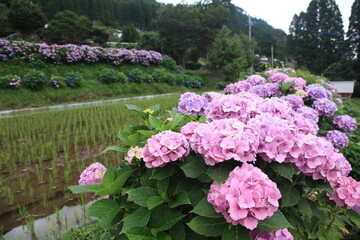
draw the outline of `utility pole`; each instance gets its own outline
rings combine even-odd
[[[251,17],[252,16],[248,15],[248,19],[249,33],[249,40],[250,56],[250,61],[251,61],[250,66],[250,70],[252,73],[254,68],[253,63],[253,54],[252,45],[251,38],[252,40],[251,31],[252,24]]]
[[[273,47],[273,43],[271,46],[271,67],[274,68],[274,56]]]

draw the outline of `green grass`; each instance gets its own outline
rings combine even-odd
[[[110,239],[108,240],[114,239],[114,237],[110,232],[104,231],[99,222],[95,221],[94,222],[90,222],[82,225],[82,226],[73,228],[65,234],[59,238],[57,239],[60,240],[85,240],[83,239],[91,240],[106,239]]]
[[[360,98],[351,98],[351,100],[350,100],[352,104],[352,107],[355,109],[360,112]]]

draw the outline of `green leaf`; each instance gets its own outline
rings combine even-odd
[[[174,171],[174,167],[173,164],[168,164],[161,168],[154,168],[152,172],[151,179],[161,180],[166,178],[172,175]]]
[[[148,209],[144,208],[140,208],[135,211],[127,216],[124,220],[124,223],[122,229],[123,232],[127,232],[129,230],[133,228],[139,227],[143,227],[147,225],[149,221],[151,214],[151,213]]]
[[[186,176],[192,178],[198,178],[202,176],[200,175],[206,174],[206,168],[204,163],[203,160],[198,159],[198,158],[191,156],[190,156],[186,158],[185,162],[180,164],[180,167],[183,171]]]
[[[157,186],[158,192],[160,196],[163,200],[168,200],[167,191],[170,181],[169,177],[164,179],[160,180],[157,182]]]
[[[158,104],[151,106],[148,108],[154,111],[154,113],[160,110],[160,105]]]
[[[353,223],[358,227],[356,228],[360,228],[360,214],[352,210],[348,210],[347,213],[347,214],[350,218]]]
[[[152,210],[151,219],[150,217],[149,225],[152,229],[153,233],[155,232],[155,233],[168,230],[169,229],[177,223],[184,217],[187,215],[180,214],[178,211],[174,210],[176,209],[171,209],[167,206],[165,205],[161,205],[156,208]]]
[[[128,192],[130,199],[131,199],[137,204],[140,206],[145,207],[147,207],[147,199],[148,199],[153,196],[158,196],[158,193],[156,189],[149,187],[138,187],[140,188],[136,188]]]
[[[102,183],[93,183],[95,184],[79,185],[69,186],[68,189],[69,189],[75,194],[93,193],[94,193],[101,188],[102,188]]]
[[[280,210],[278,210],[278,211],[274,213],[274,215],[265,219],[266,220],[259,221],[257,228],[259,230],[270,232],[276,231],[285,228],[293,228],[292,226],[287,220]]]
[[[217,237],[222,236],[222,235],[227,224],[223,218],[208,218],[200,216],[198,216],[194,218],[187,224],[194,232],[207,237]]]
[[[229,176],[229,173],[237,166],[232,163],[225,163],[227,162],[220,164],[208,168],[207,173],[211,179],[215,181],[220,184],[226,181],[226,180]]]
[[[185,226],[180,222],[178,222],[178,223],[174,225],[170,230],[169,228],[169,232],[173,240],[186,240]]]
[[[191,204],[190,200],[189,195],[187,192],[183,191],[179,193],[175,196],[175,199],[169,202],[169,206],[170,208],[174,208],[178,206],[183,205]]]
[[[101,225],[105,228],[109,228],[111,224],[112,221],[115,217],[120,211],[120,207],[117,203],[117,202],[111,199],[102,199],[95,202],[90,206],[88,210],[88,214],[89,216],[93,216],[99,218]]]
[[[292,182],[292,178],[295,173],[295,172],[293,168],[290,164],[284,163],[282,163],[272,162],[270,165],[271,168],[282,177],[287,179],[291,182]]]
[[[131,105],[125,104],[126,107],[130,110],[134,110],[142,112],[144,111],[139,107],[135,105]]]
[[[167,233],[165,232],[161,232],[157,235],[157,239],[160,240],[172,240],[171,236]]]
[[[118,138],[123,142],[126,144],[131,146],[132,145],[130,141],[128,140],[128,136],[131,135],[127,132],[121,131],[123,132],[119,132],[118,134]]]
[[[147,130],[137,130],[137,132],[147,137],[148,138],[149,138],[156,134],[156,132]]]
[[[331,194],[333,193],[333,189],[331,187],[329,182],[324,182],[324,180],[313,180],[312,177],[308,176],[305,176],[305,184],[309,187],[315,190],[324,191],[325,191]]]
[[[112,167],[108,168],[104,176],[103,181],[103,187],[97,191],[96,192],[97,195],[109,195],[111,196],[119,194],[120,192],[127,180],[135,170],[130,167],[127,167],[120,169],[120,171],[116,174],[114,169]]]
[[[163,123],[161,122],[163,121],[161,121],[155,117],[151,115],[149,115],[149,121],[154,128],[159,131],[161,128]]]
[[[294,83],[294,79],[293,81],[285,82],[279,84],[281,88],[283,94],[285,94],[292,85]]]
[[[153,196],[151,197],[147,200],[147,206],[149,210],[151,210],[160,205],[165,202],[164,201],[160,196]]]
[[[139,145],[140,141],[141,143],[140,138],[141,140],[140,135],[139,133],[135,133],[133,134],[128,136],[128,140],[131,144],[129,145],[134,146],[135,146]]]
[[[229,224],[229,226],[225,228],[222,236],[222,240],[250,240],[250,237],[249,230],[239,225],[234,226]]]
[[[289,207],[294,206],[298,203],[300,199],[300,195],[298,191],[290,184],[286,184],[284,185],[279,187],[282,196],[281,199],[281,203],[282,207]]]
[[[137,228],[133,228],[127,231],[126,234],[129,239],[130,240],[159,240],[153,236],[150,228],[146,227],[139,227]]]
[[[311,218],[313,214],[310,206],[307,199],[303,198],[300,198],[300,201],[298,203],[298,211],[304,215],[309,218]]]
[[[172,130],[177,127],[180,122],[184,119],[184,115],[182,115],[176,118],[172,121],[170,122],[169,129]]]
[[[128,151],[129,149],[128,147],[116,146],[108,146],[105,150],[100,153],[102,154],[108,151],[112,151],[121,152],[123,153]]]
[[[195,213],[198,215],[210,218],[219,218],[223,217],[222,215],[216,212],[215,211],[213,205],[211,204],[207,201],[207,197],[205,197],[199,202],[191,212]]]

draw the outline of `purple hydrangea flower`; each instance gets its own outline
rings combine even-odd
[[[252,86],[258,85],[262,85],[266,83],[266,79],[263,77],[259,75],[251,75],[253,76],[249,76],[246,80],[246,82],[247,82]]]
[[[339,128],[344,130],[345,131],[351,131],[356,129],[357,127],[357,123],[355,119],[348,115],[339,115],[335,117],[334,116],[333,123],[334,125]]]
[[[94,163],[89,166],[81,173],[79,181],[78,180],[79,185],[83,185],[97,183],[102,182],[102,179],[107,169],[101,164],[101,163],[98,162]]]
[[[300,114],[306,118],[310,119],[316,122],[316,124],[319,120],[319,114],[315,109],[305,106],[303,106],[299,108],[295,111]]]
[[[312,107],[320,114],[318,115],[329,116],[327,117],[333,116],[336,111],[337,111],[337,107],[335,103],[328,99],[324,98],[314,101]]]
[[[328,131],[326,136],[327,140],[331,142],[333,144],[335,148],[344,148],[348,146],[349,144],[349,140],[346,134],[336,130],[331,130],[333,131]]]
[[[289,229],[280,229],[280,230],[273,232],[267,232],[259,230],[251,231],[250,234],[251,240],[294,240],[294,238],[292,234],[287,230]]]
[[[332,95],[330,91],[326,89],[322,86],[319,84],[311,84],[307,86],[306,85],[305,90],[311,98],[316,100],[325,98],[328,99],[332,99]]]
[[[292,94],[288,94],[290,95],[284,96],[281,98],[283,99],[289,103],[293,110],[296,110],[303,106],[304,106],[304,102],[302,98],[299,96]]]
[[[188,92],[183,94],[182,94],[179,100],[178,109],[180,113],[187,113],[191,115],[197,115],[195,114],[203,115],[204,111],[208,104],[206,97],[197,95],[198,94]]]

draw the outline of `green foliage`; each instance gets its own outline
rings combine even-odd
[[[32,33],[43,27],[45,24],[45,17],[39,5],[35,4],[28,0],[12,0],[10,11],[8,16],[8,20],[14,29],[19,31],[22,33]]]
[[[19,88],[21,84],[21,80],[19,76],[10,74],[6,75],[0,76],[0,88],[11,88],[16,89],[14,88]]]
[[[151,50],[159,52],[163,52],[161,50],[161,40],[158,32],[150,31],[152,32],[143,32],[140,34],[140,38],[139,42],[142,49]]]
[[[131,70],[128,75],[128,80],[131,82],[141,83],[146,81],[147,78],[148,80],[148,78],[147,74],[142,71],[141,70],[136,68],[136,69]]]
[[[123,28],[121,41],[124,42],[129,42],[133,43],[138,41],[137,40],[139,39],[139,34],[135,28],[134,25],[128,25]]]
[[[99,222],[97,221],[93,221],[88,223],[87,223],[79,227],[74,227],[69,231],[58,239],[61,240],[81,240],[79,239],[96,240],[103,239],[112,240],[116,238],[109,232],[103,230]]]
[[[92,22],[85,16],[80,16],[75,13],[71,11],[67,10],[67,11],[57,13],[52,20],[48,23],[48,27],[43,30],[42,34],[44,38],[51,42],[76,43],[80,43],[85,41],[89,36],[90,38]]]
[[[171,85],[175,85],[176,83],[176,77],[171,73],[163,69],[156,69],[153,73],[152,75],[155,82],[160,82],[167,83]]]
[[[28,88],[32,90],[39,90],[43,88],[47,81],[47,77],[43,72],[36,70],[29,70],[31,71],[27,72],[23,80],[23,85]]]
[[[83,77],[78,73],[76,72],[69,72],[65,74],[66,79],[65,82],[67,87],[73,88],[77,88],[81,87],[84,81]]]
[[[8,35],[10,31],[11,25],[10,27],[9,18],[9,14],[10,10],[5,4],[1,3],[0,4],[0,27],[1,25],[0,32],[0,37],[3,37]]]
[[[124,73],[115,71],[113,69],[105,68],[97,72],[97,77],[98,81],[99,81],[106,84],[117,83],[124,83],[127,81],[127,77]]]
[[[66,82],[66,78],[62,76],[51,76],[50,81],[50,85],[55,88],[58,89],[62,88],[67,86]]]
[[[216,37],[212,46],[208,53],[209,55],[209,61],[212,68],[216,70],[220,70],[230,79],[234,77],[238,77],[241,70],[244,70],[247,65],[246,59],[246,55],[245,51],[244,46],[239,36],[236,35],[231,37],[231,32],[227,27],[223,27],[220,31]]]

